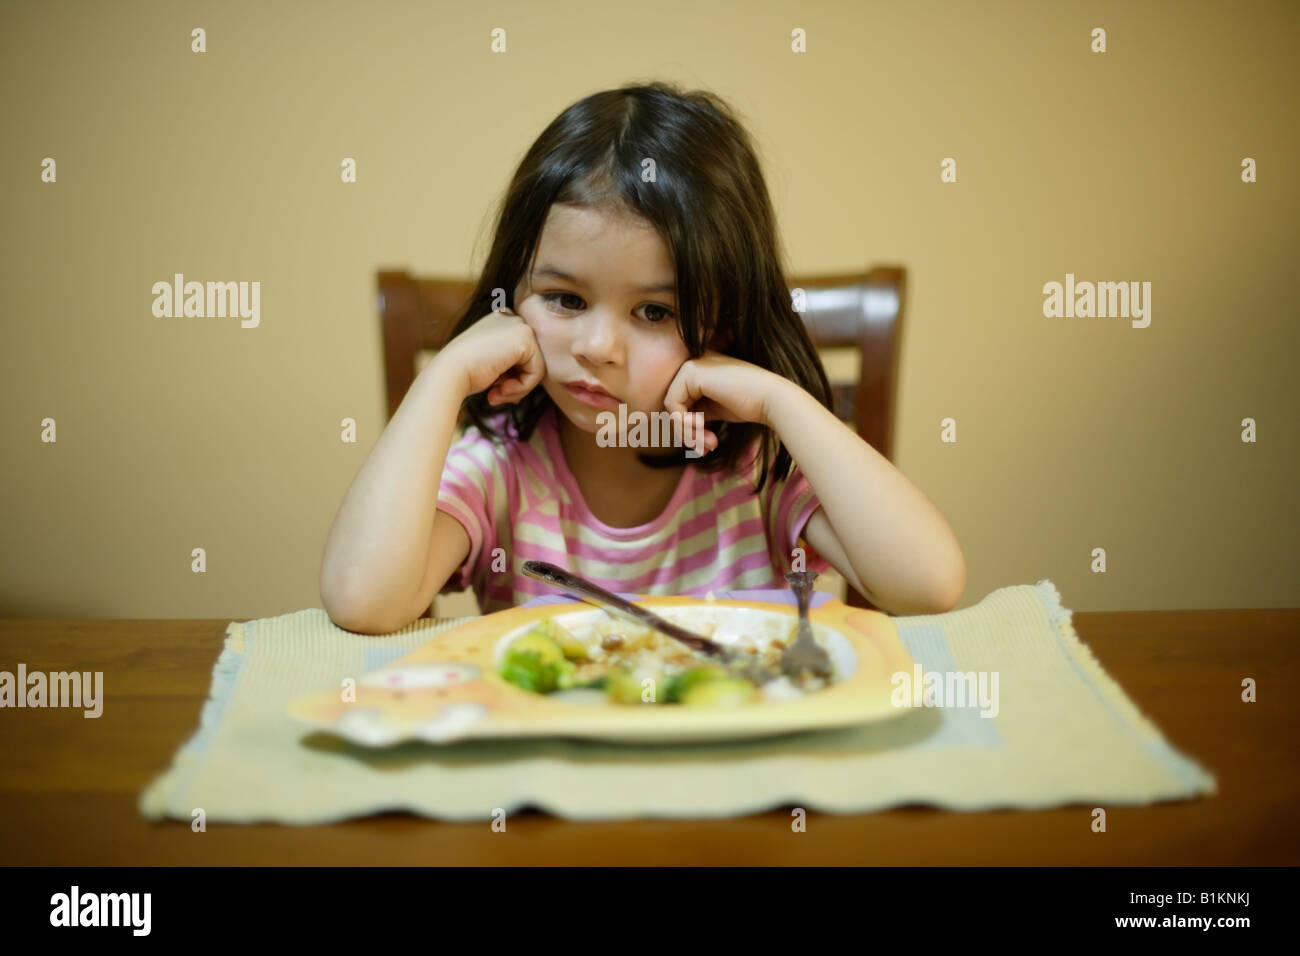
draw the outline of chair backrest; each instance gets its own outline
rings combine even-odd
[[[891,461],[906,277],[903,267],[877,266],[864,273],[793,278],[789,281],[795,304],[818,350],[843,351],[854,357],[853,372],[836,374],[827,362],[836,416],[852,425],[865,441]],[[381,270],[378,274],[378,302],[382,325],[388,416],[392,418],[417,374],[416,359],[423,350],[438,350],[449,340],[454,323],[470,300],[475,286],[473,280],[417,277],[403,270]],[[849,586],[847,602],[856,607],[875,607]]]

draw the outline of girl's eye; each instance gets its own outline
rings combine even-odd
[[[659,324],[670,320],[675,317],[675,313],[661,306],[653,304],[646,305],[647,313],[647,320],[654,324]],[[663,315],[657,319],[650,318],[650,310],[655,310]]]
[[[583,301],[578,296],[568,293],[551,293],[543,296],[544,301],[551,302],[560,299],[566,298],[575,299],[579,302]]]
[[[646,321],[656,325],[675,318],[675,313],[664,307],[654,304],[646,304]],[[575,294],[561,292],[545,294],[541,297],[548,303],[555,302],[562,299],[572,299],[581,304],[583,300]],[[575,307],[567,311],[575,311],[580,307]],[[560,309],[567,309],[562,304]]]

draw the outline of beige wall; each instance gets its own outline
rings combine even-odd
[[[1289,281],[1297,248],[1296,3],[1025,3],[253,3],[4,3],[0,15],[4,90],[4,309],[0,601],[2,616],[252,618],[320,605],[317,578],[324,539],[342,496],[385,423],[373,275],[379,266],[466,275],[485,253],[487,217],[522,153],[550,119],[581,95],[628,81],[661,78],[715,90],[745,115],[759,145],[794,273],[839,272],[895,261],[911,271],[895,461],[949,518],[967,554],[966,607],[997,587],[1052,578],[1075,610],[1297,606],[1297,306]],[[151,286],[179,271],[191,280],[261,282],[260,327],[244,330],[237,319],[155,319]],[[1042,286],[1069,273],[1080,280],[1152,282],[1152,320],[1044,318]],[[357,158],[359,183],[339,183],[342,158]],[[356,418],[361,441],[343,445],[338,422]],[[507,29],[507,53],[488,52],[493,27]],[[1106,28],[1109,52],[1089,52],[1092,28]],[[208,53],[189,52],[193,27],[206,28]],[[1258,161],[1258,183],[1241,183],[1242,157]],[[956,159],[958,182],[939,182],[943,158]],[[57,184],[40,182],[43,158],[57,160]],[[791,29],[807,31],[807,53],[790,52]],[[40,441],[43,418],[57,420],[57,444]],[[941,420],[956,419],[957,443],[941,442]],[[207,549],[206,573],[190,571],[194,547]],[[1107,572],[1090,571],[1092,549],[1106,549]],[[1240,440],[1245,417],[1258,422],[1258,442]]]

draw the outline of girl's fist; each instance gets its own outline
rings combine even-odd
[[[518,402],[543,381],[546,375],[546,366],[532,329],[516,313],[503,309],[483,317],[447,344],[439,354],[440,364],[459,377],[463,395],[468,396],[487,389],[488,404],[497,405]]]

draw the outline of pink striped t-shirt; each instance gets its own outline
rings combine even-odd
[[[608,527],[591,513],[566,462],[557,430],[556,407],[549,406],[526,443],[505,433],[504,447],[494,444],[471,423],[448,450],[436,506],[462,523],[471,541],[468,558],[439,593],[473,588],[483,614],[519,605],[539,595],[556,593],[553,588],[521,573],[523,562],[536,559],[560,566],[615,592],[667,595],[703,595],[710,591],[759,588],[789,588],[783,576],[806,522],[821,503],[797,465],[783,481],[768,480],[759,496],[751,493],[758,467],[755,442],[740,473],[704,473],[688,462],[674,494],[661,516],[646,524],[627,528]],[[807,568],[824,574],[831,566],[804,542]]]

